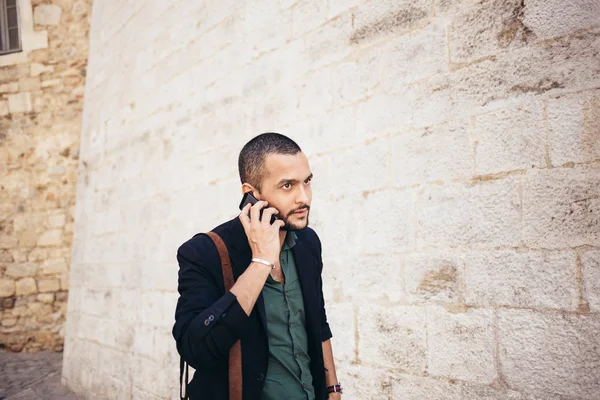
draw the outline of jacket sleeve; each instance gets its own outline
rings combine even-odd
[[[202,258],[196,253],[188,241],[178,249],[177,258],[179,265],[178,290],[180,294],[175,311],[175,322],[172,333],[176,341],[177,349],[182,358],[196,370],[208,370],[214,367],[217,362],[227,359],[231,347],[241,337],[249,318],[241,307],[233,293],[229,292],[223,293],[206,267],[202,263]]]
[[[318,283],[321,306],[321,319],[321,337],[322,343],[332,338],[332,333],[327,320],[325,305],[322,286],[322,271],[323,267],[322,256],[322,250],[321,243],[317,235],[315,234],[316,239],[318,244],[318,252],[319,272]]]

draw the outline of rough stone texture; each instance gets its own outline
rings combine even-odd
[[[549,101],[547,107],[548,143],[550,163],[554,166],[560,166],[570,162],[578,163],[595,161],[600,159],[600,123],[600,91],[597,90],[570,95],[566,95]]]
[[[472,310],[462,313],[451,313],[440,307],[429,307],[427,313],[428,371],[431,375],[490,385],[496,377],[494,342],[492,323],[492,312],[488,310]]]
[[[417,247],[422,248],[426,247],[469,246],[485,247],[494,246],[515,246],[521,243],[520,224],[520,214],[519,183],[517,179],[508,176],[506,179],[483,182],[423,186],[419,194],[418,208]]]
[[[36,6],[34,10],[34,20],[35,24],[44,25],[58,25],[60,21],[62,12],[60,5],[54,4],[41,4]]]
[[[507,383],[512,389],[542,396],[556,394],[575,399],[594,399],[598,394],[598,385],[600,381],[600,370],[596,367],[600,361],[600,350],[597,345],[597,339],[600,334],[600,319],[597,314],[588,316],[540,314],[528,311],[508,310],[498,312],[499,352],[501,370]]]
[[[445,253],[415,253],[406,256],[404,259],[403,268],[406,292],[411,302],[425,302],[429,301],[452,302],[458,302],[461,296],[461,289],[462,261],[459,256]]]
[[[47,321],[60,316],[68,285],[63,263],[71,267],[63,383],[89,398],[170,399],[177,394],[178,357],[170,332],[177,298],[175,248],[196,233],[235,217],[240,194],[235,160],[244,141],[263,131],[279,131],[294,138],[305,150],[314,173],[311,223],[323,242],[325,294],[344,399],[595,400],[600,389],[597,371],[598,276],[598,88],[600,87],[600,30],[594,0],[282,0],[237,2],[95,2],[91,37],[75,211],[63,205],[62,181],[73,182],[70,159],[79,152],[69,135],[56,136],[56,140],[27,141],[22,134],[11,134],[12,145],[6,147],[12,166],[24,152],[42,160],[46,191],[27,211],[27,219],[18,211],[19,201],[5,201],[13,226],[0,232],[0,259],[7,265],[37,263],[37,275],[18,279],[59,279],[60,291],[7,297],[3,330],[37,316]],[[1,85],[29,76],[39,78],[39,89],[31,90],[37,123],[49,127],[44,137],[70,130],[39,111],[50,105],[70,112],[69,101],[83,95],[82,83],[40,54],[24,69],[8,73]],[[37,176],[15,168],[2,182],[17,199],[38,195]],[[68,15],[85,15],[85,3],[77,7],[61,4],[61,28]],[[83,54],[82,48],[52,51],[62,61]],[[72,261],[60,245],[38,245],[69,241],[73,233]],[[1,102],[22,89],[6,85]],[[21,82],[37,89],[38,79]]]
[[[92,0],[19,1],[19,7],[23,52],[0,56],[0,230],[0,320],[0,347],[10,351],[62,350],[64,341],[64,326],[66,315],[66,296],[54,296],[67,290],[70,264],[77,163],[79,156],[79,138],[81,130],[83,102],[91,8]]]
[[[591,311],[596,312],[600,312],[600,251],[596,250],[597,251],[589,251],[584,253],[581,258],[582,266],[583,281],[585,293],[585,299],[587,302]]]
[[[523,185],[523,230],[524,240],[526,244],[533,247],[552,248],[562,248],[589,245],[600,246],[600,176],[600,165],[583,165],[572,168],[545,170],[533,170],[525,177]]]
[[[465,256],[465,301],[468,305],[477,306],[503,306],[523,308],[577,310],[579,303],[579,292],[577,276],[576,256],[575,252],[545,252],[537,251],[519,252],[507,250],[494,252],[473,252]]]
[[[541,104],[533,104],[474,117],[473,122],[473,138],[475,150],[475,174],[482,175],[546,166],[545,151],[544,119],[541,109]]]
[[[358,314],[358,332],[359,336],[358,351],[359,359],[367,364],[391,368],[399,368],[403,370],[418,373],[424,372],[427,367],[427,345],[425,323],[426,316],[424,308],[412,306],[396,306],[387,308],[365,305],[360,308]]]

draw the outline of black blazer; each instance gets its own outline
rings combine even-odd
[[[205,235],[196,235],[179,247],[177,254],[179,265],[178,290],[180,294],[175,313],[175,323],[172,331],[180,356],[197,371],[187,389],[191,400],[228,400],[228,355],[230,347],[241,338],[242,355],[243,400],[259,400],[267,371],[269,354],[264,301],[261,293],[250,316],[246,315],[232,292],[225,293],[220,260],[217,250],[211,239]],[[304,301],[308,349],[311,360],[310,367],[317,400],[326,400],[324,364],[321,343],[332,337],[326,316],[322,291],[322,272],[321,243],[315,232],[309,227],[297,232],[297,240],[292,250],[296,263]],[[244,229],[238,217],[213,229],[223,240],[229,252],[235,280],[243,273],[251,261],[251,252]]]

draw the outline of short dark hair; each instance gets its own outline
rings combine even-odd
[[[245,144],[239,155],[238,162],[238,166],[241,183],[248,183],[260,191],[262,181],[266,175],[265,164],[266,157],[271,154],[279,154],[294,155],[302,151],[298,144],[288,137],[278,133],[269,132],[258,135]]]

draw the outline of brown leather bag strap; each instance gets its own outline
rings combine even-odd
[[[229,354],[229,400],[242,400],[242,364],[241,343],[239,339],[231,348]],[[226,292],[230,290],[234,283],[234,278],[230,259],[227,248],[220,236],[213,232],[208,232],[206,233],[213,241],[218,251],[221,261],[222,273]]]

